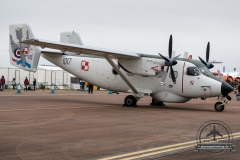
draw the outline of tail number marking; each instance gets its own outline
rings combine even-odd
[[[69,65],[72,59],[73,58],[63,58],[63,64],[65,65]]]

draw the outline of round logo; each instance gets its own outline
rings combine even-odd
[[[218,155],[222,154],[228,150],[230,150],[233,148],[232,145],[232,139],[233,141],[232,133],[230,129],[224,122],[215,120],[211,120],[213,121],[209,121],[203,124],[199,129],[196,137],[197,143],[196,149],[204,152],[211,155]]]
[[[16,58],[20,58],[21,56],[21,52],[19,48],[16,48],[14,51],[14,55]]]

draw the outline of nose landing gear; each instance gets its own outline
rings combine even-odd
[[[225,106],[225,104],[227,104],[229,99],[230,101],[231,99],[232,98],[228,95],[225,97],[223,97],[223,102],[216,102],[214,106],[215,110],[219,112],[222,112],[224,110]]]
[[[214,107],[216,111],[221,112],[223,111],[225,107],[223,103],[221,102],[216,102],[214,106]]]

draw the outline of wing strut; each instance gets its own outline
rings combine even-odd
[[[110,59],[109,55],[105,54],[103,55],[110,64],[114,69],[126,83],[132,90],[135,94],[139,94],[137,90],[135,88],[123,74],[115,64],[111,58]]]

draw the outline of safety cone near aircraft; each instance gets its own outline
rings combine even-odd
[[[50,93],[53,94],[55,93],[54,86],[54,84],[52,82],[51,91]]]
[[[9,51],[11,64],[20,68],[30,71],[36,71],[40,55],[51,62],[83,80],[106,89],[121,92],[126,92],[132,94],[127,96],[124,101],[124,106],[135,106],[140,99],[145,96],[152,96],[152,105],[164,105],[164,102],[179,103],[183,103],[195,98],[200,98],[215,97],[223,94],[223,102],[216,102],[214,106],[216,111],[223,111],[226,103],[232,98],[228,94],[234,89],[227,83],[214,76],[208,69],[212,62],[208,62],[209,52],[208,48],[206,62],[200,59],[203,63],[199,61],[195,60],[176,57],[172,57],[172,36],[170,36],[168,51],[168,58],[162,54],[156,55],[152,55],[130,52],[118,51],[93,47],[85,46],[76,32],[61,34],[61,42],[54,42],[35,38],[28,24],[15,24],[9,26],[9,43],[10,47]],[[43,51],[39,48],[47,48],[56,49],[56,51]]]
[[[21,94],[20,83],[19,81],[18,85],[17,94]]]

